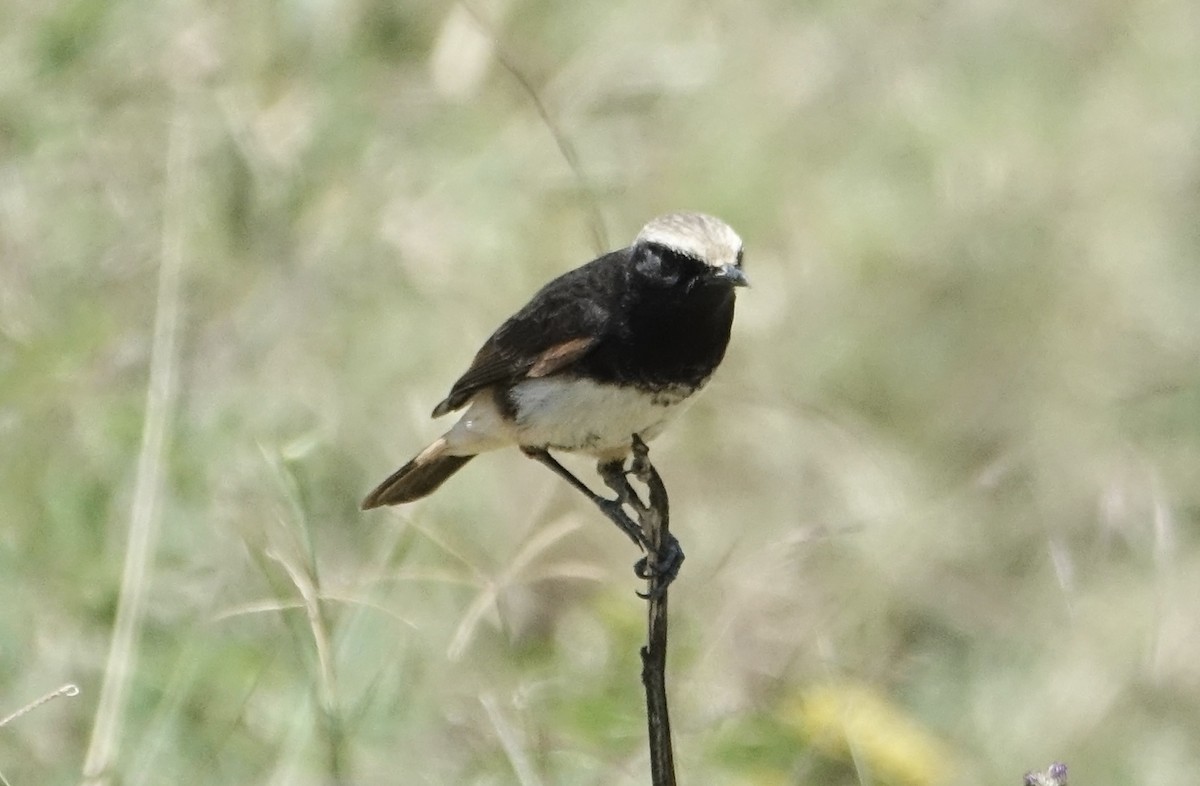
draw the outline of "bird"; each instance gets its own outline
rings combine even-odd
[[[436,418],[464,409],[454,425],[373,489],[360,504],[363,510],[412,502],[432,493],[478,454],[513,446],[550,468],[603,507],[621,504],[601,498],[553,458],[550,450],[593,456],[602,477],[623,465],[637,440],[653,440],[708,381],[726,354],[734,315],[735,290],[748,284],[743,268],[743,240],[723,220],[698,212],[672,212],[650,220],[627,247],[604,254],[551,280],[489,337],[431,415]],[[641,536],[626,530],[638,543]]]

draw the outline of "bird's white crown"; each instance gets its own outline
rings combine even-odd
[[[655,218],[645,225],[639,233],[634,242],[659,245],[683,255],[717,268],[727,265],[740,266],[742,241],[738,234],[726,223],[712,216],[694,212],[674,212]]]

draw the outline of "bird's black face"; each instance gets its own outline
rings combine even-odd
[[[715,266],[657,244],[648,244],[636,250],[634,276],[645,285],[657,288],[677,288],[689,293],[698,286],[709,287],[727,287],[744,286],[747,282],[741,271],[742,254],[739,250],[735,264]]]
[[[707,266],[698,261],[658,245],[647,245],[636,250],[634,271],[641,283],[657,288],[672,288],[681,285],[685,286],[701,277]]]

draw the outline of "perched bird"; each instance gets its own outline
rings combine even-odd
[[[657,217],[644,226],[630,246],[607,254],[551,280],[521,309],[501,325],[476,354],[472,363],[433,411],[434,418],[467,407],[457,423],[368,494],[362,504],[363,510],[414,501],[430,494],[476,454],[513,445],[553,469],[599,504],[615,504],[599,498],[548,454],[551,449],[595,456],[602,471],[624,463],[635,435],[648,442],[680,411],[683,403],[704,386],[726,353],[734,311],[735,287],[747,285],[742,269],[742,240],[726,223],[705,214],[681,212]]]

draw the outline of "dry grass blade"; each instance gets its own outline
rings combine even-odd
[[[274,613],[305,608],[308,604],[304,601],[290,602],[274,600],[262,600],[234,605],[212,616],[211,621],[218,622],[249,615],[264,613]],[[323,592],[320,596],[321,601],[340,603],[347,606],[375,611],[411,628],[415,627],[414,623],[381,604],[360,598],[337,593]]]
[[[147,396],[127,546],[115,622],[91,737],[83,766],[83,783],[89,786],[107,784],[113,772],[124,727],[124,713],[137,658],[137,641],[144,618],[149,572],[157,540],[168,434],[175,404],[178,331],[188,169],[191,143],[190,131],[178,104],[167,138],[167,163],[160,264]]]
[[[480,621],[489,610],[495,609],[499,589],[499,585],[494,582],[488,582],[475,597],[464,613],[447,648],[447,657],[451,660],[459,660],[472,639]]]
[[[527,753],[519,743],[517,732],[503,715],[494,696],[485,693],[480,700],[497,735],[521,786],[540,786],[543,782],[534,770]]]
[[[0,729],[46,703],[60,697],[74,697],[79,695],[79,689],[76,685],[69,683],[44,695],[6,716],[0,719]]]
[[[505,569],[504,576],[510,578],[518,576],[533,563],[535,559],[580,528],[581,524],[573,518],[565,518],[535,533],[515,556]]]
[[[447,656],[453,660],[459,659],[472,639],[480,621],[488,611],[496,608],[497,598],[502,590],[516,582],[536,559],[580,527],[578,522],[567,518],[536,532],[495,578],[484,577],[480,591],[464,613],[447,650]],[[543,580],[547,575],[544,570],[528,580],[532,581]]]
[[[333,662],[329,632],[321,608],[321,599],[319,591],[312,576],[299,565],[275,552],[268,552],[267,556],[282,566],[303,599],[302,606],[305,612],[318,658],[320,698],[323,709],[330,713],[336,713],[336,675]]]
[[[525,574],[525,580],[530,583],[546,581],[569,580],[597,582],[602,581],[610,575],[608,571],[594,564],[576,560],[567,560],[549,565],[542,569]]]

